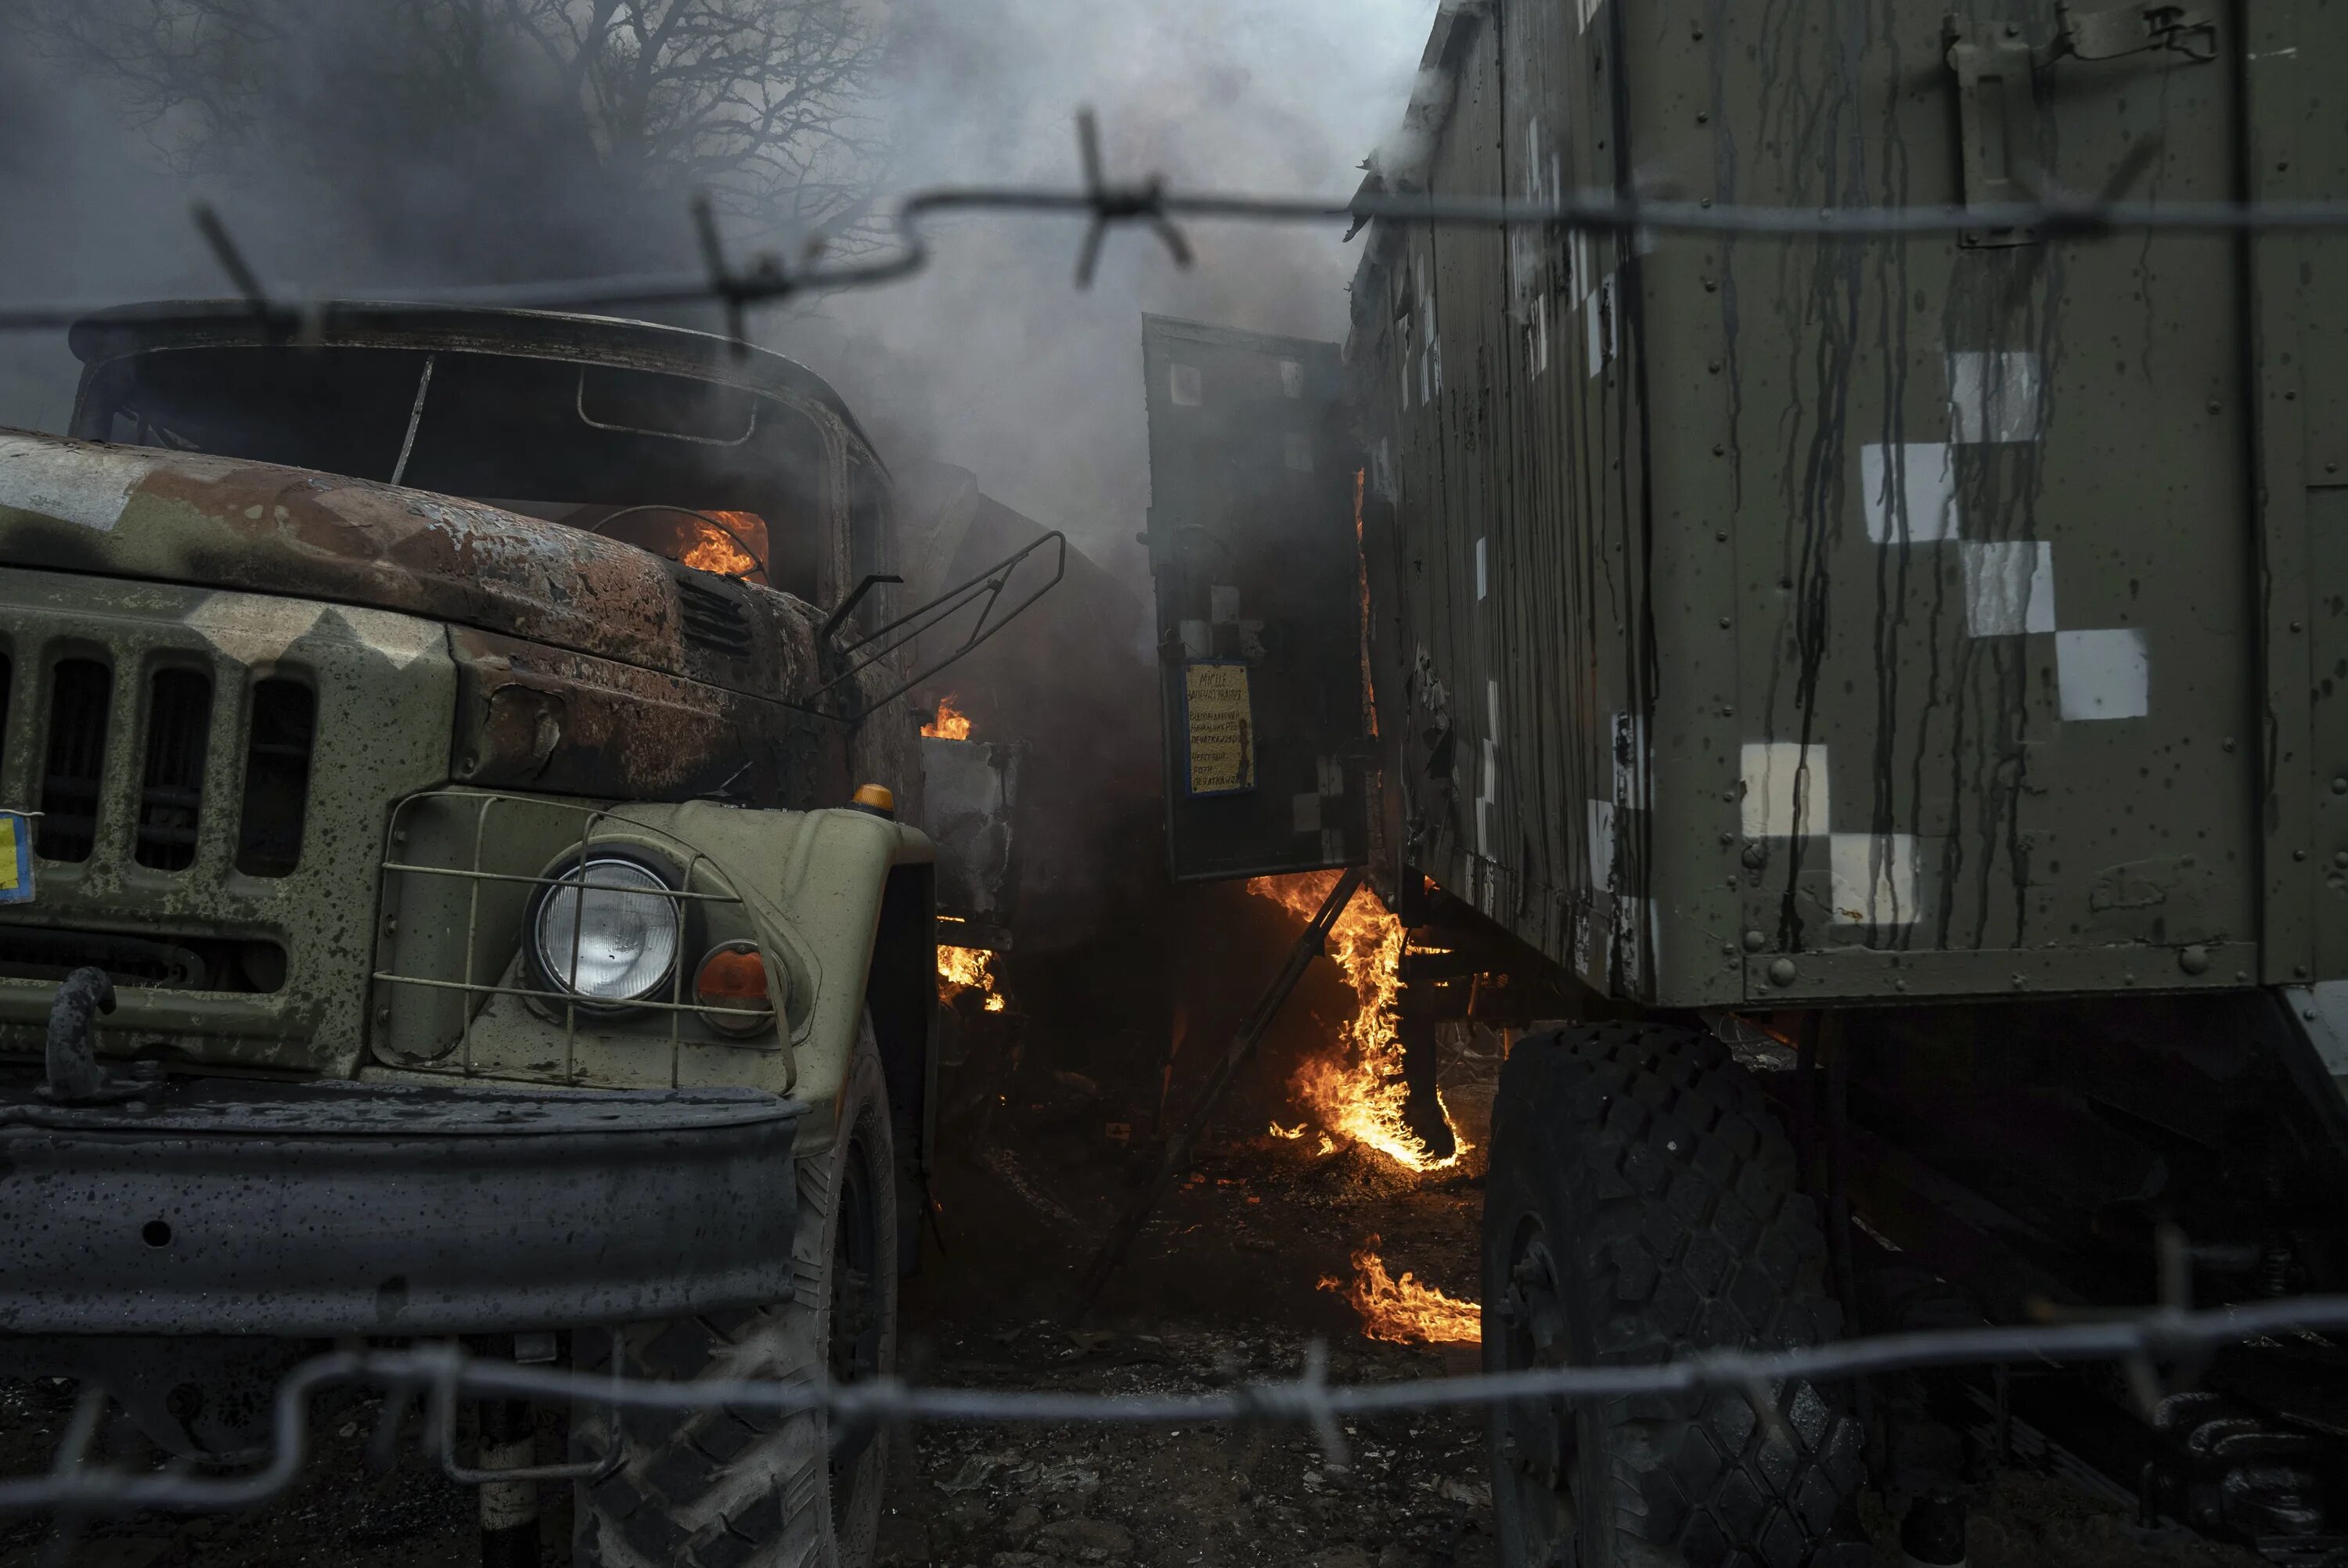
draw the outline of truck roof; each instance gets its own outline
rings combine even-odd
[[[767,394],[792,395],[821,405],[871,447],[848,404],[819,374],[784,354],[707,333],[623,318],[505,308],[343,301],[306,309],[290,333],[283,315],[256,310],[245,300],[155,301],[92,313],[69,328],[68,343],[77,357],[92,369],[125,356],[191,348],[305,345],[479,353],[663,372]]]

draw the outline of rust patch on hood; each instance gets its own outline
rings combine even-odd
[[[10,447],[71,456],[81,472],[101,475],[118,465],[128,496],[110,528],[0,504],[0,551],[16,564],[359,604],[449,621],[773,698],[804,691],[812,671],[806,652],[813,610],[786,594],[679,567],[631,545],[463,499],[359,479],[229,458],[123,448],[10,433],[0,455],[6,464]]]

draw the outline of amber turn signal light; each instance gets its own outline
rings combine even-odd
[[[740,940],[723,943],[712,948],[702,959],[695,973],[695,994],[704,1020],[714,1029],[735,1036],[759,1033],[772,1025],[773,1016],[767,966],[756,944]]]
[[[852,802],[854,807],[880,816],[894,818],[894,804],[893,792],[886,786],[876,784],[866,784],[859,786],[853,794]]]

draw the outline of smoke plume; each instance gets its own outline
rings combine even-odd
[[[0,299],[140,300],[227,292],[186,218],[191,200],[212,202],[265,280],[292,290],[363,292],[695,264],[685,200],[696,183],[716,187],[728,235],[743,247],[790,243],[854,226],[876,192],[942,181],[1074,182],[1074,110],[1096,107],[1113,172],[1160,173],[1178,186],[1350,192],[1360,159],[1397,123],[1435,0],[691,0],[723,17],[849,15],[870,33],[786,154],[755,168],[674,153],[696,108],[692,80],[633,104],[611,60],[561,57],[537,35],[467,33],[463,18],[492,14],[439,0],[240,0],[235,16],[273,22],[223,50],[200,26],[218,0],[0,0]],[[1352,255],[1332,232],[1231,225],[1197,228],[1198,266],[1186,274],[1141,231],[1115,235],[1091,292],[1072,288],[1078,224],[987,215],[942,227],[934,270],[905,285],[801,305],[767,318],[760,334],[837,379],[895,461],[943,460],[973,469],[988,492],[1056,527],[1137,584],[1146,491],[1137,318],[1146,310],[1327,339],[1342,335]],[[0,423],[57,428],[67,416],[76,369],[58,333],[0,338]],[[526,0],[503,11],[550,26],[596,9],[569,0]],[[759,40],[791,70],[799,36]],[[152,19],[169,13],[189,26],[167,34]]]

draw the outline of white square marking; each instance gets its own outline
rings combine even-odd
[[[1210,619],[1213,623],[1222,624],[1239,620],[1241,605],[1241,589],[1231,585],[1210,585]]]
[[[2148,651],[2144,632],[2135,628],[2056,632],[2056,652],[2061,717],[2067,722],[2139,718],[2148,714]]]
[[[1960,528],[1952,446],[1940,443],[1863,444],[1860,449],[1862,497],[1869,540],[1877,544],[1925,543],[1958,538]]]
[[[1746,743],[1741,749],[1742,804],[1741,817],[1744,837],[1753,839],[1817,835],[1827,832],[1829,819],[1826,746],[1815,743],[1806,748],[1797,742]]]
[[[2041,389],[2038,355],[2026,352],[1957,352],[1948,354],[1951,422],[1957,441],[1969,444],[2034,441],[2041,435]]]
[[[1303,393],[1303,367],[1299,361],[1282,360],[1278,363],[1283,395],[1291,399],[1301,399]]]
[[[2056,628],[2051,544],[2043,540],[1961,544],[1967,596],[1969,630],[1974,638],[2055,631]]]
[[[1486,536],[1478,536],[1475,544],[1475,567],[1476,598],[1479,602],[1488,597],[1488,556]]]
[[[1199,366],[1177,363],[1170,366],[1170,395],[1174,404],[1182,406],[1197,406],[1202,405],[1202,375]]]
[[[1297,794],[1292,796],[1293,831],[1298,834],[1317,834],[1322,830],[1321,809],[1323,797],[1318,793]]]
[[[1292,471],[1309,473],[1313,469],[1312,443],[1309,436],[1299,433],[1288,433],[1283,437],[1283,458],[1285,466]]]
[[[1835,923],[1846,925],[1910,925],[1919,918],[1916,896],[1918,842],[1912,835],[1831,834],[1829,852],[1832,909]]]

